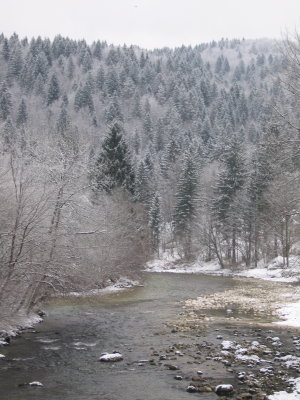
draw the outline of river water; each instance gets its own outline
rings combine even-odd
[[[31,400],[35,399],[56,400],[179,400],[199,398],[199,394],[190,394],[186,392],[183,384],[174,379],[175,372],[157,365],[138,365],[137,361],[150,358],[154,349],[160,352],[179,340],[185,340],[183,335],[171,333],[164,323],[173,319],[182,311],[180,301],[206,294],[222,291],[237,286],[238,282],[231,278],[182,274],[146,274],[144,287],[138,287],[117,293],[81,299],[76,298],[60,299],[51,302],[46,308],[47,316],[44,322],[36,327],[36,332],[27,332],[12,341],[11,345],[1,349],[6,356],[6,360],[0,360],[0,400]],[[124,361],[116,363],[102,363],[97,360],[102,352],[120,351],[124,356]],[[17,386],[31,381],[39,381],[43,383],[43,388]],[[201,399],[216,399],[216,394],[201,394]],[[204,339],[216,335],[213,328],[205,333]],[[221,378],[227,375],[223,372],[215,371]],[[197,366],[187,366],[187,368],[197,370]]]

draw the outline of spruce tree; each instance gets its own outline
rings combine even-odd
[[[55,74],[53,74],[50,80],[48,89],[47,98],[47,104],[48,106],[52,104],[55,101],[59,99],[60,95],[60,90],[58,80]]]
[[[151,232],[151,241],[152,247],[154,251],[158,251],[159,249],[160,234],[161,228],[161,217],[160,204],[160,200],[158,194],[156,193],[153,197],[150,208],[149,213],[149,225]]]
[[[237,202],[238,197],[245,183],[246,175],[245,163],[241,140],[236,134],[227,139],[222,157],[222,163],[221,170],[217,178],[217,181],[215,189],[215,197],[213,200],[212,205],[213,211],[225,240],[230,244],[228,248],[228,256],[231,260],[232,264],[235,265],[236,263],[237,233],[239,229],[240,212],[239,211],[240,206]]]
[[[173,219],[174,231],[175,235],[183,244],[185,256],[188,257],[191,255],[191,244],[192,224],[195,218],[196,214],[197,181],[197,177],[195,164],[190,154],[186,154],[184,162],[181,176],[178,183],[176,195],[176,203],[174,211]]]
[[[121,188],[132,194],[134,193],[134,175],[130,159],[129,151],[126,143],[123,138],[122,130],[119,124],[115,123],[109,127],[108,133],[103,142],[101,151],[96,161],[94,169],[91,174],[91,178],[93,185],[95,191],[104,191],[110,194],[114,188]]]
[[[17,114],[16,123],[18,127],[19,127],[27,122],[28,117],[26,104],[23,98],[19,106]]]
[[[0,119],[4,121],[7,120],[7,119],[10,114],[12,106],[11,95],[9,91],[5,82],[3,82],[1,87],[0,90]]]

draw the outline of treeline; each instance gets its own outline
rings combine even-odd
[[[46,294],[73,289],[83,289],[104,285],[105,281],[137,270],[149,256],[165,250],[178,251],[185,259],[200,256],[205,260],[216,258],[222,266],[235,266],[241,262],[250,265],[282,255],[287,263],[294,244],[299,240],[299,174],[298,83],[291,42],[281,49],[271,41],[223,40],[193,47],[148,51],[132,46],[114,46],[98,41],[89,46],[84,40],[76,41],[58,36],[53,41],[37,38],[29,41],[14,35],[9,38],[0,35],[0,102],[1,168],[0,179],[2,202],[0,215],[1,277],[0,298],[7,315],[30,309]]]

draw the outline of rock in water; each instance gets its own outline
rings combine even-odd
[[[100,356],[99,361],[104,362],[111,362],[122,361],[123,359],[123,355],[117,352],[113,352],[115,353],[105,353]]]
[[[31,382],[27,385],[34,387],[43,387],[43,384],[41,382],[37,381],[32,381],[34,382]]]
[[[197,392],[197,388],[195,386],[191,385],[189,385],[186,390],[187,392],[192,393],[196,393]]]
[[[179,375],[177,375],[173,378],[176,380],[183,380],[183,377]]]
[[[229,395],[233,393],[233,386],[230,384],[222,384],[215,387],[215,393],[220,396]]]

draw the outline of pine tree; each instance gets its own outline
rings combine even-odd
[[[135,176],[135,196],[136,200],[142,203],[147,207],[149,207],[150,202],[151,198],[151,191],[150,187],[151,173],[143,160],[138,165]]]
[[[3,130],[3,134],[2,132],[3,138],[3,143],[4,151],[11,151],[16,140],[16,134],[15,129],[10,119],[7,119],[4,125]]]
[[[123,139],[122,130],[119,124],[115,123],[109,127],[108,133],[104,140],[100,154],[96,161],[95,167],[91,174],[91,179],[94,187],[94,191],[100,191],[102,190],[110,194],[114,188],[121,188],[132,194],[134,193],[134,183],[135,179],[132,166],[131,165],[129,151],[127,145]]]
[[[217,181],[215,189],[215,197],[212,204],[213,211],[219,222],[225,239],[231,238],[231,243],[228,251],[228,255],[230,254],[232,264],[235,265],[236,261],[237,232],[239,227],[239,220],[240,216],[238,210],[239,205],[237,203],[238,196],[242,189],[246,178],[246,171],[241,139],[235,134],[227,139],[223,153],[221,170],[217,178]]]
[[[95,44],[93,51],[93,56],[99,60],[100,61],[102,57],[102,47],[100,41],[97,41]]]
[[[56,127],[57,132],[62,135],[64,135],[68,130],[70,126],[70,119],[69,117],[66,109],[65,106],[62,106],[60,112],[57,122]]]
[[[24,99],[23,98],[19,106],[17,114],[16,123],[18,127],[25,124],[27,121],[28,117],[26,104]]]
[[[119,121],[119,122],[123,122],[124,119],[123,116],[120,105],[116,96],[115,95],[106,109],[105,111],[105,115],[106,123],[109,124]]]
[[[161,228],[161,217],[160,204],[160,200],[158,194],[156,193],[153,197],[150,208],[149,213],[149,225],[151,232],[151,239],[152,247],[154,251],[158,251],[159,249],[160,236]]]
[[[55,101],[59,99],[60,95],[60,90],[58,80],[55,74],[54,73],[51,77],[48,88],[47,99],[47,104],[48,106],[52,104]]]
[[[10,93],[5,82],[3,82],[1,87],[0,90],[0,119],[5,121],[8,117],[10,114],[12,106],[11,94]]]
[[[179,238],[183,242],[185,256],[188,257],[191,255],[191,244],[192,224],[195,218],[196,214],[197,181],[196,167],[190,153],[186,154],[181,176],[178,183],[176,195],[176,203],[174,211],[173,220],[175,237]]]
[[[229,138],[224,150],[222,158],[222,169],[218,176],[216,188],[215,187],[216,197],[214,203],[214,208],[216,213],[221,221],[225,220],[235,196],[240,189],[242,188],[245,181],[245,163],[242,150],[241,141],[237,135],[233,135],[233,137]]]
[[[6,62],[7,61],[9,60],[10,51],[8,41],[6,37],[3,42],[2,48],[2,52],[3,58],[4,58]]]

